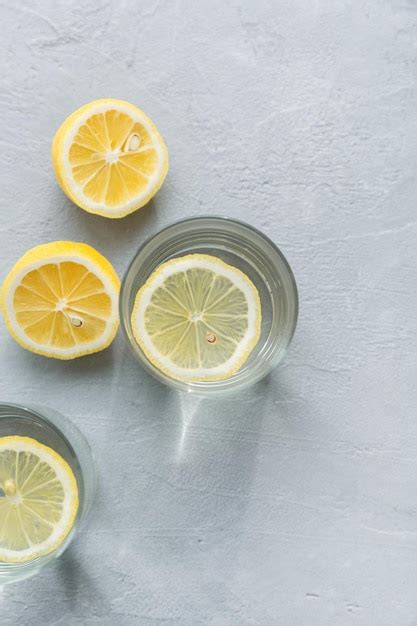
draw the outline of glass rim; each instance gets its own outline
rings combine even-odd
[[[5,408],[16,409],[25,413],[37,416],[51,425],[54,429],[59,431],[59,434],[63,434],[60,429],[50,418],[46,413],[48,412],[48,407],[43,407],[36,405],[26,404],[20,404],[12,402],[0,401],[0,411]],[[69,420],[74,427],[79,430],[77,426],[70,420]],[[59,414],[60,416],[67,420],[69,419],[65,416]],[[0,413],[0,420],[3,417]],[[49,409],[51,410],[55,412],[55,409]]]
[[[39,405],[35,402],[34,404],[29,403],[21,404],[0,400],[0,410],[6,408],[17,409],[28,414],[36,415],[49,424],[63,437],[67,440],[67,436],[62,427],[66,427],[69,423],[70,428],[74,429],[87,446],[92,456],[93,456],[92,450],[88,440],[81,429],[77,426],[72,419],[58,409],[47,406]],[[72,443],[68,440],[69,445],[72,447]],[[3,417],[0,413],[0,419]]]
[[[127,282],[138,258],[149,245],[157,238],[162,238],[181,224],[190,225],[201,222],[209,222],[231,226],[235,225],[240,229],[245,230],[254,235],[269,246],[277,256],[287,274],[288,280],[293,296],[293,314],[287,340],[286,347],[290,345],[296,330],[299,313],[299,298],[297,285],[293,271],[287,259],[279,247],[262,231],[248,223],[237,219],[225,216],[204,214],[181,219],[171,222],[151,235],[138,247],[122,277],[119,304],[120,325],[124,336],[135,358],[145,370],[154,378],[163,383],[168,384],[181,391],[205,396],[209,393],[214,395],[226,394],[238,391],[235,385],[234,377],[221,381],[222,387],[215,389],[211,387],[209,392],[209,383],[205,382],[191,384],[183,381],[172,379],[163,375],[142,355],[137,354],[141,347],[132,345],[132,341],[128,331],[128,324],[125,319],[126,315],[126,306],[125,299]],[[282,357],[275,359],[266,374],[260,371],[250,383],[245,381],[241,388],[245,388],[259,381],[273,369],[280,361]]]
[[[29,413],[33,413],[38,415],[42,418],[49,422],[52,421],[48,417],[41,412],[43,407],[37,406],[33,406],[30,404],[21,404],[13,402],[2,401],[0,403],[0,409],[4,407],[8,407],[21,410]],[[48,407],[44,407],[47,412]],[[1,419],[1,414],[0,417]]]
[[[76,453],[73,442],[71,441],[69,432],[64,432],[68,429],[74,431],[88,452],[93,471],[92,490],[94,494],[97,487],[97,465],[95,456],[92,447],[84,433],[72,419],[58,409],[47,406],[29,403],[21,404],[0,400],[0,412],[4,409],[13,409],[21,411],[25,414],[32,415],[38,417],[49,425],[59,436],[65,440],[67,445]],[[0,414],[0,421],[5,416]]]
[[[202,215],[179,219],[171,222],[156,232],[146,238],[144,242],[139,246],[123,275],[121,282],[122,290],[127,277],[137,257],[148,244],[154,239],[172,228],[181,224],[201,221],[205,220],[214,221],[220,221],[237,225],[251,231],[270,244],[281,259],[282,259],[287,270],[294,290],[295,304],[295,317],[294,331],[297,323],[299,310],[299,297],[297,283],[291,267],[286,257],[278,246],[270,237],[256,227],[244,221],[226,216],[205,214]],[[121,298],[119,301],[119,309],[120,307]]]

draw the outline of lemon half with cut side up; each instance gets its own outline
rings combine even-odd
[[[62,544],[74,525],[79,507],[79,499],[77,482],[73,472],[67,462],[54,450],[32,438],[19,436],[0,437],[0,562],[17,563],[24,562],[50,553]]]
[[[129,214],[143,206],[153,197],[163,184],[168,171],[168,151],[162,138],[155,125],[145,113],[135,106],[125,101],[114,99],[101,99],[89,103],[78,109],[66,119],[56,133],[52,145],[52,161],[57,179],[62,189],[73,202],[86,211],[110,218],[120,218]]]
[[[109,261],[90,246],[80,243],[59,241],[38,246],[28,251],[15,265],[6,278],[1,289],[2,310],[7,328],[14,339],[23,347],[38,354],[59,359],[70,359],[102,350],[112,342],[119,326],[118,305],[120,281]]]
[[[242,367],[259,340],[261,328],[261,303],[256,287],[246,274],[216,257],[204,254],[192,254],[172,259],[157,268],[137,293],[131,319],[134,337],[151,363],[158,369],[174,379],[190,382],[215,381],[229,378]]]

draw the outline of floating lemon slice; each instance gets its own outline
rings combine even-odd
[[[168,171],[168,152],[165,144],[155,125],[145,113],[135,106],[127,102],[114,99],[101,99],[89,103],[72,113],[64,122],[55,134],[52,146],[52,161],[57,179],[62,189],[75,204],[89,212],[112,218],[120,218],[138,209],[147,203],[161,187]]]
[[[26,349],[46,356],[61,359],[70,359],[102,350],[110,344],[116,334],[119,322],[118,313],[118,298],[120,282],[111,264],[100,254],[88,245],[70,242],[55,242],[38,246],[28,251],[14,266],[3,283],[1,291],[2,308],[7,328],[15,340]]]
[[[190,382],[223,380],[229,378],[241,368],[259,340],[261,325],[261,306],[258,291],[250,279],[238,269],[225,263],[216,257],[203,254],[192,254],[168,261],[156,269],[137,294],[132,315],[132,325],[135,339],[152,364],[172,378]]]
[[[65,460],[52,449],[29,437],[8,436],[0,438],[0,561],[13,563],[24,562],[49,553],[61,545],[74,525],[79,505],[77,482],[71,469]]]

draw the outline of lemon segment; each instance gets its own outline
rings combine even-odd
[[[193,254],[173,259],[159,266],[137,293],[132,314],[132,328],[136,340],[146,356],[155,367],[174,379],[192,382],[223,380],[229,378],[241,368],[258,342],[261,328],[261,306],[258,291],[250,279],[238,269],[213,256],[202,254]]]
[[[67,118],[55,134],[52,145],[52,160],[57,179],[62,189],[74,203],[89,212],[112,218],[120,218],[138,209],[147,203],[161,187],[168,171],[168,152],[165,144],[155,125],[145,113],[130,103],[114,99],[101,99],[89,103],[77,110]]]
[[[118,326],[118,298],[120,282],[110,263],[94,249],[84,244],[69,242],[56,242],[38,246],[27,252],[15,265],[6,278],[1,289],[2,308],[7,328],[14,339],[25,348],[45,356],[61,359],[70,359],[102,350],[110,344],[116,334]]]
[[[20,563],[48,554],[61,545],[73,527],[79,507],[79,499],[77,481],[68,463],[52,449],[29,437],[9,436],[0,438],[0,562]]]

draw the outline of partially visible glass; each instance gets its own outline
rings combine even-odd
[[[283,358],[294,334],[298,312],[298,297],[295,279],[290,267],[283,254],[269,238],[251,226],[236,220],[219,217],[196,217],[171,224],[143,244],[134,258],[123,279],[120,297],[120,316],[123,329],[137,359],[153,376],[174,388],[204,396],[238,391],[256,382],[268,374]],[[173,258],[192,253],[202,253],[213,255],[238,268],[250,278],[259,291],[262,309],[262,326],[260,340],[248,359],[239,371],[227,380],[208,382],[183,382],[171,378],[156,368],[147,358],[136,341],[132,330],[131,317],[136,295],[140,288],[159,265]]]
[[[61,555],[68,546],[86,519],[93,502],[96,484],[96,474],[94,460],[89,446],[85,438],[76,426],[67,418],[53,410],[34,406],[29,407],[12,404],[0,403],[0,437],[13,436],[24,436],[32,438],[54,450],[68,463],[74,474],[78,485],[79,497],[79,506],[76,519],[71,530],[61,545],[51,553],[22,563],[10,563],[0,562],[0,585],[24,579],[37,573],[44,567]]]

